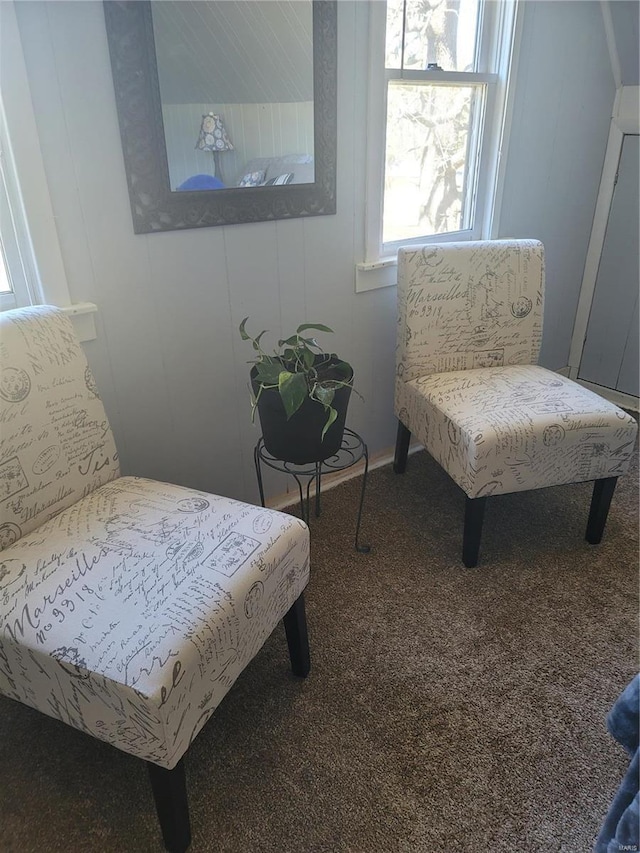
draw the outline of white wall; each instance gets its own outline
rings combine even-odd
[[[252,453],[259,429],[250,424],[246,361],[251,354],[236,332],[242,317],[250,315],[250,329],[269,328],[275,337],[288,333],[300,322],[324,322],[337,331],[327,345],[352,362],[364,403],[353,397],[349,424],[364,435],[373,453],[391,445],[395,434],[392,400],[395,335],[395,288],[354,293],[354,264],[364,256],[364,164],[368,4],[340,0],[338,15],[338,212],[332,216],[147,235],[133,235],[101,3],[85,2],[19,2],[18,16],[34,105],[40,124],[42,149],[72,298],[99,304],[98,339],[86,346],[120,449],[124,471],[176,482],[250,500],[257,499]],[[516,111],[500,233],[542,237],[547,243],[549,284],[544,362],[553,367],[565,364],[608,131],[610,78],[598,4],[589,2],[552,3],[527,1]],[[268,491],[283,491],[284,481],[268,479]]]
[[[605,36],[600,3],[571,0],[524,0],[524,26],[516,78],[516,98],[498,236],[525,236],[539,239],[545,244],[547,283],[541,363],[553,369],[566,367],[608,135],[615,94],[615,88]]]

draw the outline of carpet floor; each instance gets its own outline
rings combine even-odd
[[[360,482],[353,480],[325,493],[321,518],[312,519],[312,579],[306,597],[313,665],[304,682],[290,676],[284,631],[277,630],[228,695],[185,758],[193,832],[192,853],[450,853],[588,853],[628,763],[625,753],[606,731],[605,714],[638,668],[638,467],[619,481],[602,545],[594,547],[583,541],[592,486],[583,484],[492,498],[488,503],[479,567],[469,571],[460,562],[464,495],[423,451],[410,457],[406,475],[396,477],[388,466],[370,473],[361,536],[373,546],[369,555],[355,553],[353,537]],[[161,851],[162,846],[146,772],[141,762],[24,706],[0,698],[0,849],[1,853]]]

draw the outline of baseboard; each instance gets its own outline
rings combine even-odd
[[[349,480],[362,475],[364,471],[364,459],[347,469],[330,474],[323,475],[321,481],[321,492],[323,493]],[[272,509],[281,510],[288,506],[299,503],[299,493],[296,486],[292,483],[292,488],[286,492],[266,499],[266,506]],[[369,472],[393,462],[395,451],[395,447],[389,447],[369,457]],[[410,455],[422,449],[422,445],[412,442],[409,449]]]
[[[574,381],[586,388],[598,394],[612,403],[622,408],[636,412],[640,412],[639,403],[639,398],[622,392],[592,383],[586,381],[576,377]]]
[[[577,371],[568,366],[555,371],[561,375],[569,377],[582,386],[592,391],[617,406],[637,412],[640,412],[639,399],[640,398],[584,380],[575,375]]]

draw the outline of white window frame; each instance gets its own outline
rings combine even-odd
[[[90,340],[96,337],[93,316],[97,308],[93,303],[72,303],[44,166],[20,35],[13,0],[0,0],[0,223],[8,270],[14,293],[1,295],[0,310],[31,304],[50,304],[59,306],[72,316],[81,340]]]
[[[370,5],[369,30],[369,46],[365,223],[365,261],[356,265],[356,292],[396,284],[397,247],[404,245],[491,238],[501,190],[501,155],[506,143],[510,115],[509,92],[510,75],[516,46],[519,39],[521,17],[519,0],[484,0],[477,39],[480,72],[420,71],[385,69],[386,5],[385,0],[375,0]],[[453,85],[475,84],[486,87],[481,145],[479,149],[474,192],[474,216],[472,229],[403,240],[383,245],[382,238],[385,156],[386,101],[388,81],[393,80],[416,80]]]
[[[0,246],[12,291],[0,294],[0,310],[7,310],[32,304],[44,304],[46,300],[41,286],[40,277],[35,261],[35,254],[32,245],[17,177],[17,173],[10,143],[3,103],[0,98]]]

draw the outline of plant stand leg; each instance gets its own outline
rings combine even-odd
[[[406,468],[411,433],[405,425],[399,420],[398,425],[393,469],[396,474],[401,474],[405,472]]]
[[[307,626],[303,594],[301,594],[286,614],[283,619],[290,657],[292,672],[299,677],[306,677],[310,670],[310,655]]]
[[[169,770],[147,761],[147,766],[165,847],[171,853],[184,853],[190,845],[191,837],[184,765],[182,758],[173,769]]]
[[[322,462],[316,462],[315,483],[316,487],[315,502],[315,513],[316,517],[319,517],[321,512],[321,480]]]
[[[262,476],[260,457],[259,453],[260,445],[259,441],[254,448],[254,462],[258,484],[261,503],[262,508],[265,506],[264,490]]]
[[[291,472],[298,486],[299,493],[301,518],[306,524],[309,524],[309,513],[308,509],[309,501],[309,480],[307,483],[307,501],[305,506],[303,485],[299,477],[296,473]]]
[[[617,482],[617,477],[611,477],[596,480],[594,484],[593,492],[585,538],[591,544],[600,544],[606,523],[611,501]]]
[[[363,443],[363,452],[365,464],[362,480],[362,484],[357,518],[355,542],[356,551],[360,553],[369,553],[371,549],[371,546],[367,544],[360,544],[359,537],[366,487],[369,461],[367,445]]]
[[[463,542],[463,563],[468,568],[477,567],[486,500],[486,496],[473,499],[466,497]]]

